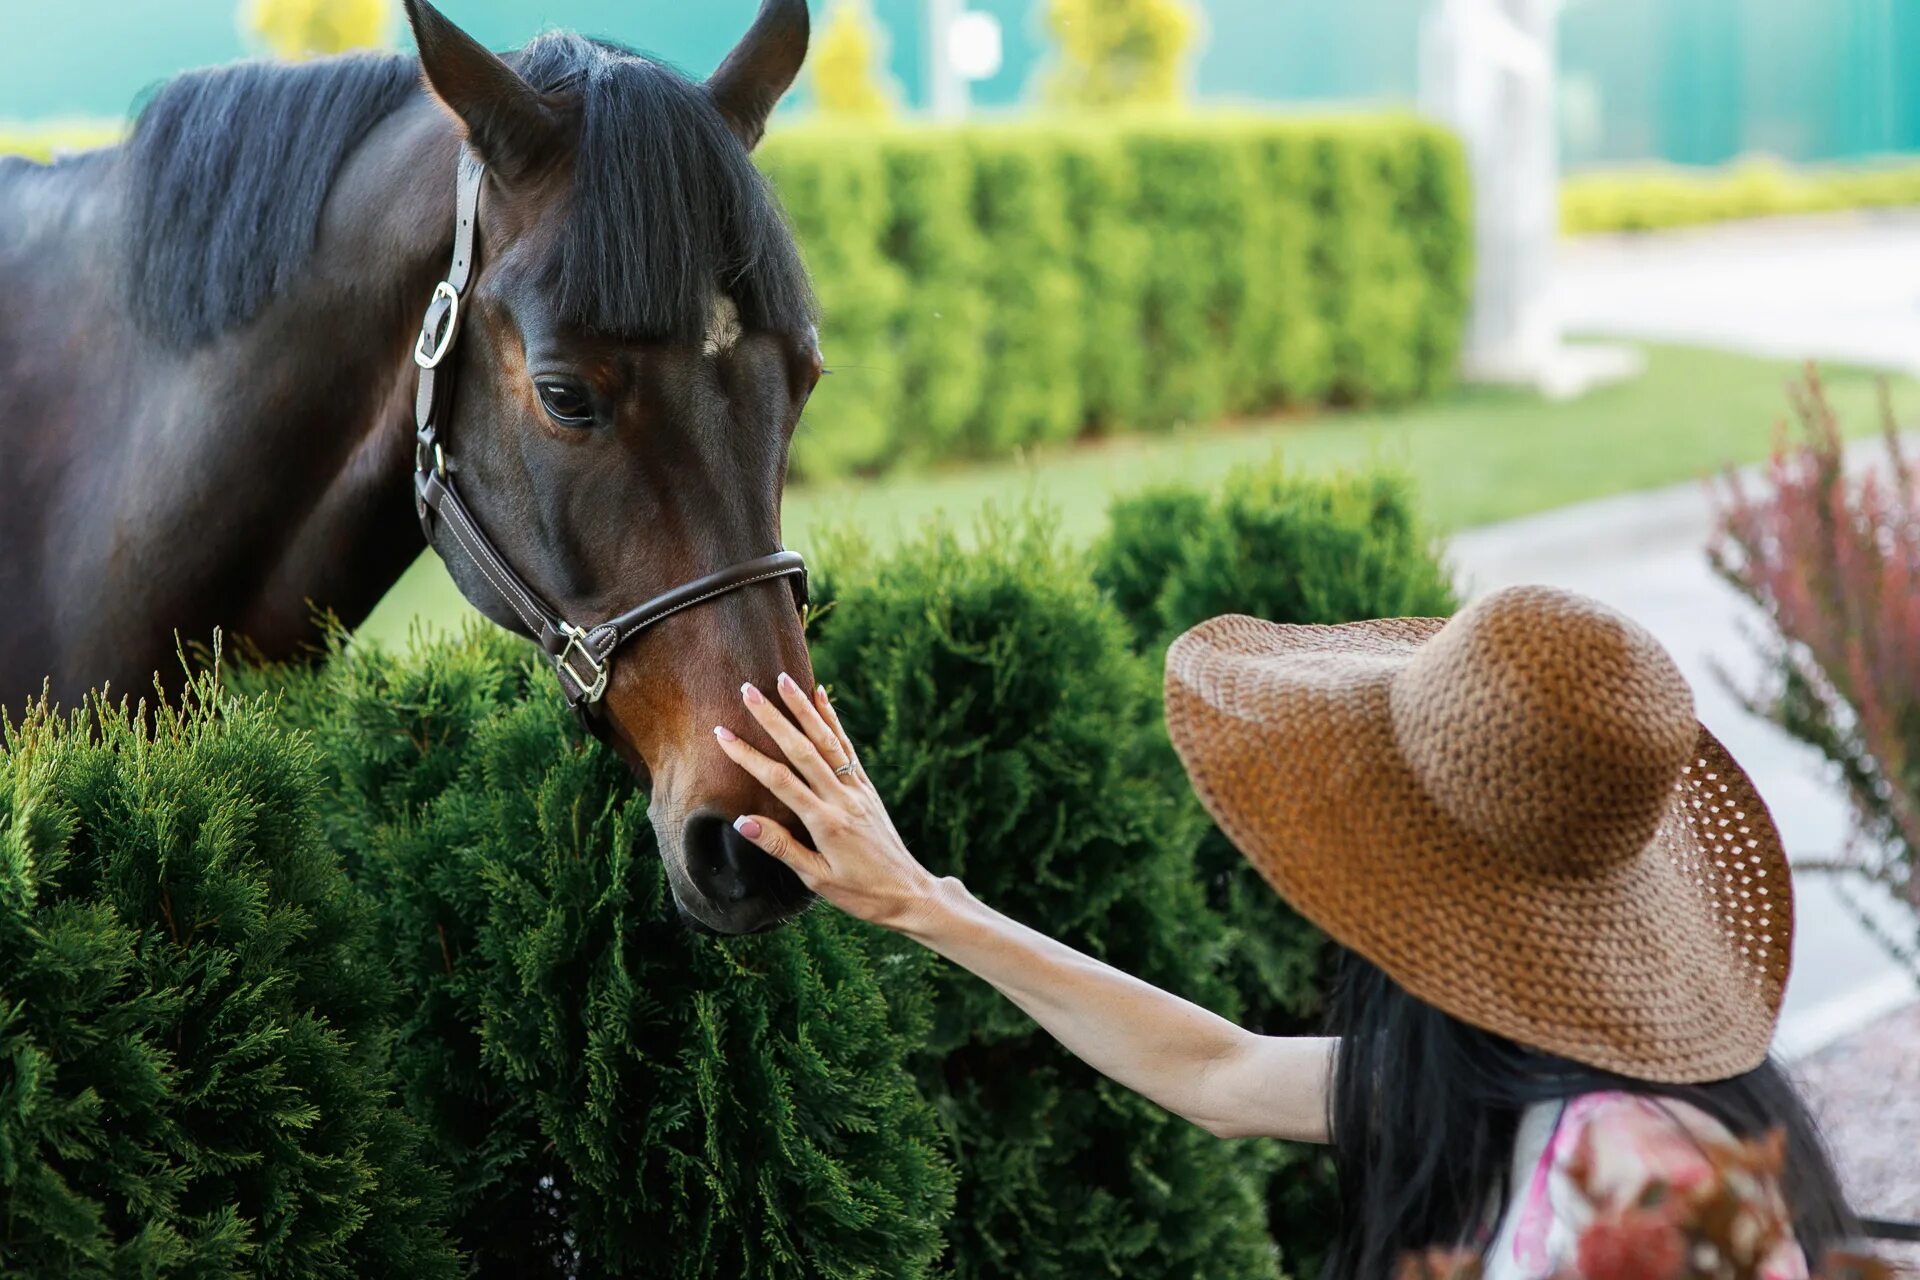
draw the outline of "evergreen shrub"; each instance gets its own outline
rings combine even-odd
[[[281,673],[283,718],[310,732],[326,763],[332,834],[356,853],[358,880],[377,904],[377,936],[404,991],[394,1053],[406,1098],[453,1176],[454,1232],[484,1274],[519,1277],[587,1275],[788,1280],[918,1277],[931,1272],[953,1188],[935,1116],[901,1063],[905,1047],[925,1035],[926,1010],[919,962],[897,955],[876,964],[870,939],[849,919],[821,910],[769,935],[725,941],[695,936],[675,919],[641,794],[616,756],[583,736],[533,652],[502,632],[473,626],[459,636],[422,641],[403,657],[353,645],[314,673]]]
[[[796,445],[796,467],[811,476],[965,456],[992,456],[1085,433],[1149,429],[1323,403],[1399,403],[1434,393],[1453,377],[1467,304],[1471,235],[1465,162],[1451,134],[1410,118],[1194,114],[927,127],[806,123],[775,131],[758,155],[790,211],[824,296],[824,349],[838,376],[818,392]]]
[[[312,749],[277,726],[265,705],[224,697],[210,678],[194,685],[180,704],[133,712],[97,702],[68,717],[31,709],[0,747],[0,1274],[44,1280],[102,1277],[291,1278],[456,1277],[461,1263],[441,1228],[446,1184],[396,1100],[387,1058],[392,985],[373,951],[369,903],[349,885],[315,815],[320,772]]]
[[[1090,582],[1083,558],[1060,551],[1043,521],[990,521],[973,550],[942,529],[882,559],[841,549],[819,590],[831,603],[812,636],[813,658],[909,846],[936,873],[958,875],[987,902],[1148,980],[1235,1017],[1234,993],[1217,975],[1226,939],[1192,872],[1196,812],[1140,748],[1159,720],[1157,689],[1144,663],[1129,650],[1124,621]],[[1227,1144],[1098,1077],[981,981],[945,964],[934,968],[934,1018],[916,1065],[957,1149],[962,1181],[949,1234],[950,1266],[960,1280],[1103,1280],[1118,1274],[1239,1280],[1278,1274],[1260,1195],[1269,1152],[1257,1144]],[[874,944],[896,954],[912,945],[883,937]]]
[[[1150,490],[1114,503],[1108,535],[1094,548],[1095,577],[1128,620],[1134,643],[1157,668],[1174,636],[1209,617],[1238,612],[1285,623],[1332,624],[1382,617],[1449,615],[1458,606],[1449,578],[1421,521],[1410,485],[1398,474],[1379,471],[1322,478],[1293,473],[1276,463],[1238,470],[1212,495],[1177,486]],[[1218,829],[1209,824],[1196,849],[1195,865],[1209,905],[1226,926],[1230,939],[1225,971],[1240,998],[1244,1025],[1267,1034],[1303,1034],[1317,1030],[1326,980],[1324,936],[1276,895]],[[1315,1273],[1337,1216],[1337,1191],[1324,1152],[1287,1146],[1268,1190],[1271,1228],[1297,1275]],[[1191,795],[1177,762],[1162,740],[1163,786],[1184,797]]]

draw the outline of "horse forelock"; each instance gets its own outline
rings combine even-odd
[[[581,132],[572,163],[572,188],[552,267],[552,287],[561,321],[614,336],[706,342],[715,329],[715,298],[729,299],[737,326],[800,332],[814,319],[813,295],[790,231],[767,183],[702,87],[664,64],[613,44],[552,32],[534,41],[513,60],[517,70],[541,91],[570,98],[577,106]]]

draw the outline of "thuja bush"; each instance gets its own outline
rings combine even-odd
[[[812,636],[815,661],[910,847],[935,873],[959,875],[984,900],[1118,966],[1227,1014],[1236,1014],[1233,992],[1216,974],[1226,938],[1191,871],[1196,815],[1140,748],[1159,717],[1154,679],[1128,645],[1125,623],[1088,580],[1084,560],[1061,552],[1043,522],[992,521],[973,550],[940,529],[882,559],[842,550],[820,593],[833,601]],[[1103,1280],[1116,1275],[1249,1278],[1277,1273],[1260,1198],[1266,1151],[1256,1145],[1224,1143],[1097,1076],[983,983],[950,966],[936,968],[934,1014],[916,1065],[956,1148],[962,1177],[949,1237],[952,1273],[967,1280]],[[910,944],[882,938],[891,955]]]
[[[1729,474],[1721,489],[1720,530],[1711,552],[1718,572],[1763,611],[1774,632],[1762,649],[1770,679],[1752,697],[1752,705],[1833,763],[1848,792],[1855,822],[1851,840],[1819,866],[1884,891],[1914,913],[1915,929],[1908,937],[1887,937],[1870,913],[1862,917],[1898,957],[1920,974],[1920,605],[1920,463],[1900,438],[1890,402],[1884,407],[1885,457],[1850,474],[1841,431],[1815,374],[1792,389],[1799,434],[1781,438],[1762,488]]]
[[[594,1275],[785,1280],[921,1277],[939,1252],[953,1184],[934,1114],[901,1063],[906,1046],[925,1035],[924,992],[913,959],[891,956],[882,975],[858,926],[824,910],[770,935],[724,942],[692,935],[674,916],[641,793],[614,755],[583,736],[528,647],[492,630],[472,629],[396,656],[354,645],[311,674],[283,673],[282,716],[309,732],[327,764],[331,832],[354,852],[358,879],[378,905],[377,936],[405,993],[394,1053],[406,1098],[453,1177],[454,1231],[483,1274],[520,1277]]]
[[[1166,646],[1177,633],[1211,616],[1240,612],[1283,623],[1332,624],[1382,617],[1447,615],[1456,607],[1455,595],[1405,479],[1387,471],[1320,477],[1294,473],[1276,463],[1236,471],[1213,493],[1169,486],[1122,499],[1112,508],[1109,533],[1094,548],[1095,577],[1128,620],[1133,642],[1157,669]],[[1217,828],[1208,825],[1198,844],[1194,862],[1209,905],[1228,926],[1225,972],[1236,989],[1247,1026],[1270,1035],[1314,1031],[1322,1010],[1328,953],[1325,937],[1275,894]],[[1274,1238],[1309,1271],[1316,1269],[1337,1211],[1336,1190],[1323,1154],[1289,1146],[1269,1187]],[[1167,789],[1189,795],[1177,762],[1163,738],[1155,744]]]
[[[387,1058],[391,984],[373,952],[369,905],[348,883],[314,812],[320,771],[312,750],[280,729],[262,704],[227,698],[210,678],[194,685],[180,705],[137,711],[96,702],[68,717],[31,709],[0,750],[0,1274],[48,1280],[94,1277],[455,1277],[461,1266],[440,1225],[445,1183],[394,1096]]]

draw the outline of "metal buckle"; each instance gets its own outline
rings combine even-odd
[[[572,679],[582,691],[578,703],[596,703],[603,696],[608,679],[608,665],[598,661],[585,643],[588,632],[564,620],[559,623],[559,630],[567,639],[568,643],[554,660],[556,668]],[[590,685],[569,659],[577,650],[595,677]]]
[[[436,442],[431,444],[425,439],[416,439],[416,472],[424,474],[430,471],[444,482],[447,477],[447,467],[443,446]],[[431,448],[431,467],[429,463],[428,448]]]
[[[416,343],[413,359],[421,369],[434,369],[442,362],[452,347],[458,327],[460,296],[449,282],[443,280],[437,284],[427,312],[430,317],[434,304],[444,297],[449,306],[431,353],[423,349],[433,333],[424,324]]]

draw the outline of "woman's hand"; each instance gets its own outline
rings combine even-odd
[[[788,675],[780,675],[777,688],[785,713],[751,683],[741,688],[746,709],[779,746],[788,763],[774,761],[722,725],[713,730],[723,751],[795,812],[818,846],[810,849],[782,825],[761,815],[741,816],[734,825],[744,838],[790,867],[807,887],[849,914],[887,928],[909,931],[932,911],[939,898],[939,883],[906,849],[821,686],[810,699]]]
[[[1332,1041],[1272,1039],[1251,1034],[1207,1011],[1017,923],[975,900],[957,880],[937,880],[908,853],[822,689],[809,696],[784,674],[777,689],[786,712],[749,684],[741,690],[747,709],[778,746],[787,763],[771,759],[722,726],[714,728],[722,749],[800,817],[818,845],[809,849],[778,823],[762,816],[743,816],[734,825],[746,839],[792,868],[810,890],[857,917],[906,934],[991,983],[1096,1070],[1221,1136],[1272,1136],[1325,1142]]]

